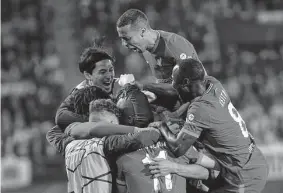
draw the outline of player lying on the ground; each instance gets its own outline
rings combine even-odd
[[[264,188],[268,173],[267,164],[264,157],[256,145],[252,137],[247,129],[244,121],[239,113],[233,105],[227,93],[220,82],[216,79],[209,76],[205,77],[204,69],[199,61],[192,59],[184,59],[173,69],[173,85],[176,90],[192,95],[194,99],[188,109],[185,125],[177,136],[171,133],[166,124],[160,124],[158,127],[171,149],[177,157],[183,155],[192,144],[199,138],[207,150],[221,166],[221,172],[220,174],[224,181],[224,185],[215,190],[215,192],[260,192]],[[161,175],[161,168],[171,170],[166,166],[160,164],[153,163],[152,173],[156,175]],[[175,167],[173,172],[186,177],[186,166]]]
[[[113,135],[100,138],[95,138],[80,140],[75,140],[69,143],[66,148],[65,153],[66,168],[68,179],[68,192],[81,192],[79,191],[88,192],[111,192],[112,186],[112,175],[115,170],[112,166],[111,161],[115,160],[115,157],[138,149],[156,143],[160,135],[155,129],[145,129],[138,132],[125,135]],[[76,112],[89,117],[89,123],[92,123],[90,129],[84,125],[85,131],[81,130],[80,123],[73,123],[68,126],[65,131],[67,134],[77,136],[80,138],[85,137],[90,138],[95,129],[93,125],[102,123],[111,125],[112,129],[120,127],[119,123],[120,111],[114,103],[109,99],[98,99],[91,101],[96,98],[89,92],[95,87],[87,87],[76,93],[75,97],[79,95],[79,100],[76,101],[75,108]],[[110,128],[105,126],[104,131]],[[78,126],[81,133],[78,133]]]
[[[142,53],[151,70],[152,74],[156,77],[157,81],[156,83],[148,83],[140,84],[143,89],[156,93],[158,99],[156,103],[167,108],[172,111],[178,98],[178,96],[171,84],[172,80],[171,76],[173,67],[181,60],[191,57],[198,60],[198,57],[193,45],[185,38],[177,34],[160,30],[155,30],[151,28],[148,18],[143,12],[137,9],[129,9],[121,15],[116,24],[118,34],[122,41],[122,45],[133,51]]]

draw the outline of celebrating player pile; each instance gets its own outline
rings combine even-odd
[[[60,152],[65,156],[69,192],[87,192],[108,193],[112,192],[127,193],[171,192],[173,193],[206,191],[219,193],[230,192],[260,192],[265,186],[268,170],[265,160],[247,129],[245,123],[233,105],[227,93],[219,81],[212,77],[206,75],[206,71],[199,60],[192,44],[178,34],[151,29],[146,15],[137,9],[130,9],[123,14],[117,22],[117,30],[124,46],[143,55],[150,65],[153,74],[157,79],[155,83],[145,84],[135,82],[133,75],[121,75],[119,82],[122,89],[117,96],[113,96],[114,72],[113,59],[106,51],[95,47],[87,48],[81,56],[80,65],[80,70],[85,76],[86,80],[77,86],[62,104],[58,110],[56,118],[56,125],[47,135],[48,141]],[[148,98],[141,90],[147,90],[154,93],[153,97]],[[188,186],[195,189],[188,190]],[[176,105],[179,100],[179,106]]]

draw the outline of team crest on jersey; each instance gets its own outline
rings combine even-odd
[[[192,122],[194,119],[194,115],[193,114],[189,114],[187,117],[186,123],[187,122]]]
[[[187,58],[186,54],[184,53],[183,52],[180,56],[180,60],[181,58],[182,60]]]

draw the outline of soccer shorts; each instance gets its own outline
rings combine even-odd
[[[242,167],[244,168],[237,167],[221,168],[221,177],[223,181],[223,186],[212,191],[214,193],[260,193],[264,188],[267,180],[268,174],[268,167],[265,159],[263,155],[259,149],[256,146],[253,152],[252,151],[249,161]]]

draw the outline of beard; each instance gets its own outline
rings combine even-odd
[[[179,96],[183,103],[189,102],[193,100],[195,98],[191,92],[183,91],[182,89],[178,89],[178,92]]]

